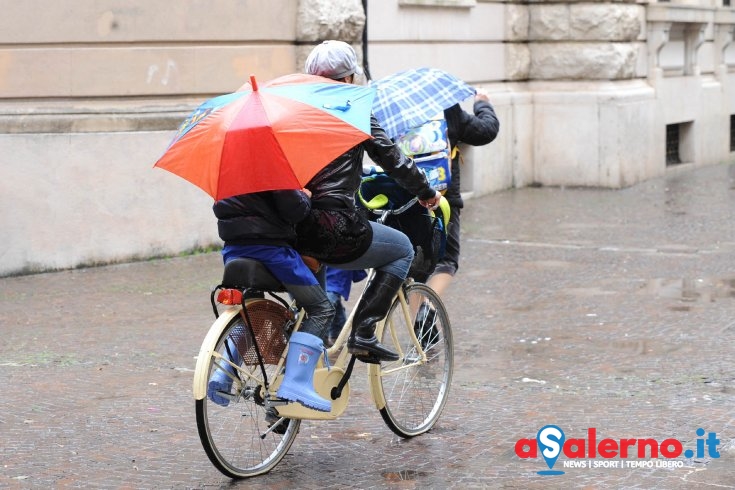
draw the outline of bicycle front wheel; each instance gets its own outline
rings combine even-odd
[[[290,448],[299,430],[300,420],[279,419],[275,413],[267,413],[264,404],[265,389],[261,366],[253,360],[252,337],[240,314],[232,317],[219,336],[215,348],[207,362],[197,363],[197,369],[206,369],[206,376],[199,377],[207,383],[207,396],[196,401],[196,417],[199,435],[204,449],[213,465],[224,474],[232,478],[245,478],[266,473],[278,464]],[[265,369],[269,382],[275,378],[277,367],[273,364],[265,364]],[[266,324],[274,315],[266,311]],[[268,308],[273,309],[275,302],[269,302]],[[254,324],[260,321],[251,314]]]
[[[421,283],[412,283],[404,289],[406,303],[396,300],[390,309],[380,337],[385,345],[392,346],[401,354],[398,361],[371,366],[373,382],[372,387],[382,417],[390,429],[399,436],[408,438],[421,434],[431,429],[438,420],[447,401],[453,372],[453,340],[447,312],[439,296],[429,287]]]

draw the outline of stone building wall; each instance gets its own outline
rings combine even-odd
[[[194,0],[161,1],[157,0],[32,0],[26,1],[0,0],[0,119],[0,230],[0,275],[47,270],[173,254],[219,243],[209,197],[184,181],[152,166],[166,147],[180,121],[200,102],[215,94],[235,91],[251,73],[265,80],[296,70],[298,49],[295,39],[299,4],[293,0],[224,0],[213,2]]]
[[[369,0],[367,15],[360,0],[180,0],[172,3],[159,0],[0,0],[0,199],[0,223],[4,238],[0,244],[0,275],[56,269],[171,254],[219,243],[208,196],[177,177],[151,167],[168,143],[178,122],[204,98],[236,89],[251,73],[263,79],[301,70],[308,50],[323,38],[340,38],[353,44],[375,78],[410,67],[435,65],[489,91],[501,121],[501,135],[489,146],[464,149],[463,191],[472,196],[530,184],[623,187],[677,168],[711,164],[731,159],[735,85],[734,10],[715,0],[632,1],[570,0],[560,2],[507,0]],[[367,45],[362,42],[366,25]]]

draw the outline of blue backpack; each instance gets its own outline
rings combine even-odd
[[[447,132],[447,123],[442,112],[442,114],[423,124],[408,131],[396,139],[396,146],[407,156],[412,157],[414,161],[425,173],[431,186],[442,193],[446,192],[451,182],[451,150]]]

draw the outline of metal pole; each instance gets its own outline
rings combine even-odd
[[[365,76],[368,81],[370,81],[371,77],[369,69],[368,54],[368,0],[362,0],[363,7],[365,15],[365,23],[362,35],[362,44],[363,66]]]

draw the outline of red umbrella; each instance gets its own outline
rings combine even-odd
[[[321,169],[344,152],[370,137],[370,116],[375,93],[373,88],[342,83],[312,75],[295,74],[278,78],[259,87],[254,77],[237,92],[216,97],[205,102],[187,117],[163,156],[153,165],[167,170],[193,183],[218,200],[236,195],[269,190],[300,189]]]

